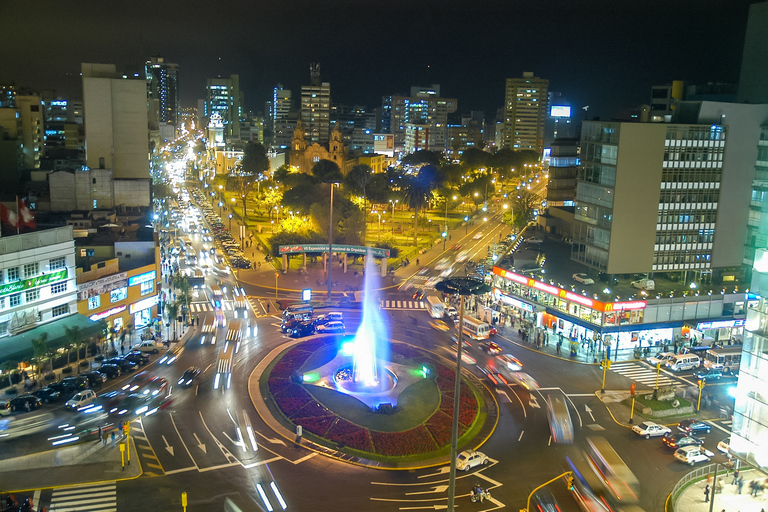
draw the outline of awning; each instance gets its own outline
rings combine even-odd
[[[99,334],[101,330],[99,324],[80,314],[73,314],[58,320],[52,321],[16,335],[0,338],[0,362],[11,360],[19,362],[26,359],[30,359],[33,355],[32,341],[39,338],[43,332],[48,334],[48,347],[53,350],[65,346],[68,342],[64,327],[72,328],[78,327],[83,340]]]

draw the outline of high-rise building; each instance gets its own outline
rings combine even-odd
[[[272,118],[272,146],[274,150],[282,152],[289,148],[293,139],[293,126],[295,126],[295,119],[291,121],[292,103],[292,95],[291,91],[284,88],[282,84],[278,84],[273,91],[273,97],[271,106]]]
[[[166,123],[178,128],[180,105],[179,106],[178,83],[178,64],[166,63],[163,57],[152,57],[145,65],[145,74],[147,82],[147,96],[150,101],[156,100],[158,108],[157,115],[159,122]]]
[[[330,113],[331,109],[330,82],[322,82],[320,78],[320,65],[312,63],[310,67],[311,77],[311,85],[301,87],[301,107],[300,111],[301,119],[308,141],[310,145],[315,143],[322,144],[329,141],[330,129]]]
[[[239,139],[240,135],[240,122],[243,118],[243,100],[239,85],[239,75],[230,75],[230,79],[218,77],[219,78],[208,79],[206,86],[205,117],[210,119],[214,113],[218,113],[223,124],[225,138],[232,138]]]
[[[83,98],[86,148],[86,163],[88,167],[112,169],[114,179],[149,179],[148,132],[148,124],[146,82],[141,79],[124,79],[117,74],[115,64],[104,64],[82,63]]]
[[[742,58],[741,69],[738,91],[738,102],[760,104],[768,103],[768,50],[768,32],[766,28],[768,24],[768,3],[764,2],[750,4],[749,13]]]
[[[457,109],[457,98],[441,98],[439,84],[434,84],[429,87],[412,86],[409,96],[384,96],[382,104],[382,130],[394,135],[395,151],[405,152],[407,125],[422,126],[421,131],[428,127],[430,151],[448,151],[448,114],[454,113]],[[415,133],[411,127],[411,135]]]
[[[537,77],[531,72],[524,72],[522,78],[510,78],[506,80],[504,123],[504,142],[502,147],[519,150],[532,150],[539,154],[542,153],[545,129],[545,121],[547,116],[549,80]]]
[[[549,178],[547,184],[547,192],[546,196],[547,204],[551,206],[573,206],[575,194],[578,168],[580,164],[579,151],[579,140],[575,138],[558,138],[552,141],[549,165]]]

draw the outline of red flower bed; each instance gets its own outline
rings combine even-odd
[[[282,378],[270,378],[268,381],[269,392],[273,395],[277,395],[282,394],[283,391],[292,384],[289,380]]]
[[[452,413],[454,404],[453,396],[453,392],[442,392],[441,395],[441,399],[440,410],[450,415]]]
[[[427,421],[425,426],[439,446],[447,445],[451,439],[452,420],[451,416],[442,411],[438,411]]]
[[[280,396],[274,397],[278,406],[287,417],[290,418],[303,407],[308,403],[309,399],[300,397]]]
[[[425,356],[424,353],[418,350],[403,344],[393,344],[391,350],[393,352],[403,356],[404,358],[411,359]]]
[[[313,417],[297,418],[293,420],[295,424],[300,425],[306,430],[319,436],[323,436],[330,426],[335,420],[337,416],[331,415],[327,416],[317,416]]]
[[[348,446],[352,448],[368,452],[372,451],[372,446],[368,430],[360,429],[358,432],[344,436],[343,436],[339,442],[344,445]]]
[[[474,420],[477,414],[477,408],[467,408],[461,407],[459,413],[459,422],[463,425],[469,427]]]
[[[346,420],[339,418],[337,422],[333,424],[327,433],[327,437],[333,441],[337,441],[344,436],[355,434],[364,429]]]
[[[315,400],[313,399],[308,401],[304,407],[303,407],[292,416],[294,418],[299,418],[320,416],[324,416],[332,413]]]
[[[270,373],[270,378],[283,378],[287,379],[294,373],[295,368],[287,364],[282,361],[280,361],[273,367]]]
[[[455,375],[455,370],[447,367],[441,364],[438,364],[437,367],[438,376],[441,378],[447,379],[453,382]]]
[[[393,456],[400,456],[433,451],[438,448],[429,432],[422,425],[407,431],[390,433],[388,432],[371,432],[371,436],[376,453]]]
[[[455,381],[452,379],[448,379],[441,377],[437,377],[437,384],[440,391],[443,392],[453,391],[455,386]]]

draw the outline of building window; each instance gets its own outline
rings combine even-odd
[[[0,310],[4,309],[5,307],[5,299],[4,297],[0,297]]]
[[[69,306],[68,304],[64,304],[52,308],[51,313],[52,311],[52,317],[55,317],[70,313],[69,312]]]
[[[127,287],[120,287],[122,288],[117,288],[110,291],[110,302],[112,303],[121,301],[127,299]]]
[[[65,292],[67,288],[67,282],[65,281],[66,282],[56,283],[52,285],[51,286],[51,294],[53,295]]]
[[[20,293],[18,294],[14,294],[9,296],[9,303],[10,307],[15,307],[20,305],[21,303],[21,295]]]
[[[36,276],[39,272],[39,265],[36,261],[35,263],[24,264],[24,279]]]
[[[96,309],[100,307],[100,297],[101,296],[98,295],[88,298],[88,310],[92,310]]]
[[[49,263],[49,268],[52,272],[53,271],[61,269],[66,268],[66,261],[65,257],[61,256],[63,257],[52,258]]]
[[[152,281],[147,281],[140,284],[140,289],[142,297],[144,295],[149,294],[154,292],[154,282]]]
[[[29,290],[25,292],[26,294],[26,303],[29,303],[38,300],[40,297],[40,293],[39,289],[35,289],[33,290]]]
[[[19,280],[19,271],[18,267],[14,267],[6,270],[6,282],[14,282]]]

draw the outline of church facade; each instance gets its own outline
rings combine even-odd
[[[352,167],[356,164],[356,159],[350,159],[348,155],[348,147],[344,144],[341,133],[336,126],[331,133],[331,137],[329,142],[325,144],[321,144],[315,143],[310,146],[307,145],[305,131],[300,120],[299,120],[296,125],[289,155],[289,165],[297,168],[304,173],[310,173],[313,166],[320,160],[324,159],[333,161],[338,165],[342,173],[346,175]]]

